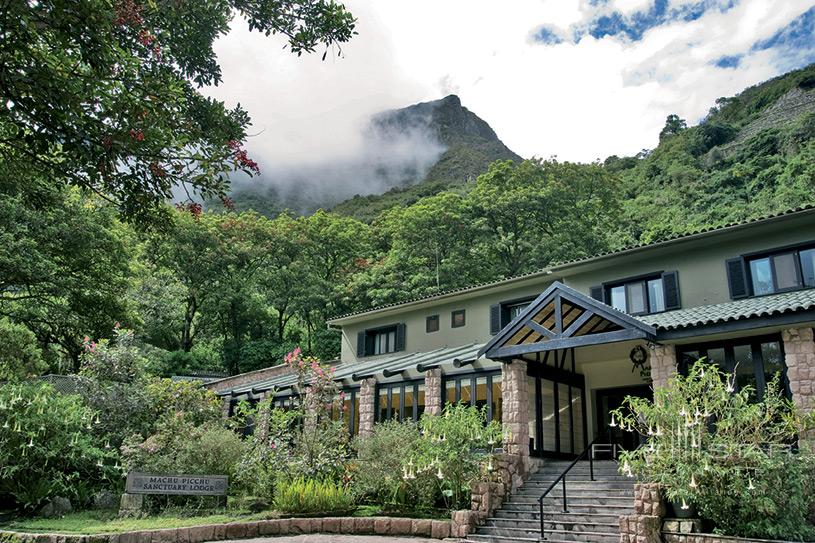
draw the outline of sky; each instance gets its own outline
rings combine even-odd
[[[356,37],[322,61],[322,53],[298,57],[283,50],[283,39],[250,33],[241,19],[234,20],[229,34],[215,43],[224,82],[206,92],[233,105],[240,102],[254,119],[247,147],[267,173],[308,163],[342,161],[360,151],[364,123],[374,112],[457,94],[465,106],[488,122],[507,146],[525,158],[537,157],[586,162],[613,155],[631,155],[656,146],[666,115],[674,113],[696,125],[718,97],[732,95],[749,86],[815,61],[815,0],[349,0],[344,2],[358,20]]]

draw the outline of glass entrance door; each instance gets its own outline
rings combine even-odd
[[[611,420],[611,412],[621,406],[626,396],[634,396],[652,398],[652,392],[650,387],[644,385],[600,390],[596,391],[597,399],[597,436],[599,436],[599,442],[614,444],[626,450],[634,450],[639,444],[640,437],[637,432],[627,431],[618,425],[610,426]]]
[[[564,371],[554,371],[552,367],[535,368],[530,365],[529,378],[530,392],[534,391],[534,403],[531,402],[530,447],[532,455],[547,457],[572,457],[582,452],[586,446],[587,432],[585,414],[584,380],[582,375]]]

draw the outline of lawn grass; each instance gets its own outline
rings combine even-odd
[[[70,513],[61,518],[37,518],[19,517],[0,524],[0,529],[31,532],[86,534],[113,533],[170,528],[178,528],[210,524],[218,524],[237,521],[249,521],[274,517],[272,512],[251,513],[232,512],[228,511],[194,516],[168,512],[143,518],[117,518],[115,514],[93,511]]]

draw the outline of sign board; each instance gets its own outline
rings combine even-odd
[[[221,475],[167,475],[130,472],[127,477],[126,484],[126,493],[131,494],[187,495],[214,496],[221,496],[226,495],[228,484],[228,477]]]

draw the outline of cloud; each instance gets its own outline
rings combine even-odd
[[[251,34],[236,20],[231,33],[217,43],[216,50],[224,70],[224,85],[207,91],[231,104],[239,102],[252,114],[257,134],[247,144],[264,172],[260,182],[273,183],[275,171],[311,171],[310,180],[325,174],[306,168],[316,162],[353,173],[356,158],[366,157],[364,126],[373,112],[440,98],[453,91],[461,97],[463,105],[487,121],[508,146],[521,155],[588,161],[613,154],[630,155],[655,145],[666,116],[674,112],[692,123],[702,118],[718,97],[729,95],[812,60],[812,0],[605,0],[517,0],[505,5],[486,0],[350,0],[346,3],[358,19],[358,35],[344,48],[342,57],[320,62],[319,55],[297,58],[282,50],[282,40]],[[348,182],[336,177],[324,180],[329,187]]]

